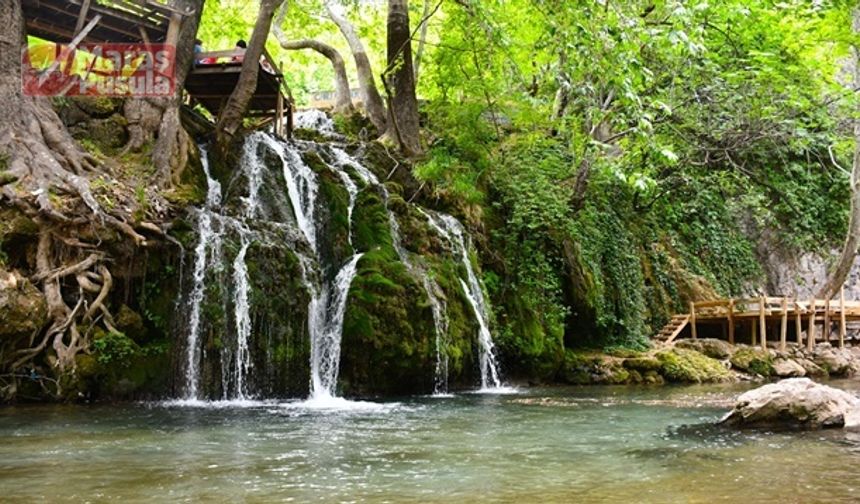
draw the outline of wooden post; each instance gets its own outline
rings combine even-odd
[[[754,319],[750,321],[751,329],[751,346],[755,346],[757,343],[757,327],[758,327],[756,322]]]
[[[825,310],[823,326],[823,331],[822,338],[825,342],[829,342],[831,337],[830,314],[830,298],[825,300]]]
[[[840,308],[839,331],[839,348],[843,350],[845,341],[846,331],[846,321],[845,308],[844,285],[840,289]]]
[[[83,29],[88,11],[90,6],[91,0],[83,0],[79,13],[74,32],[75,36]]]
[[[761,345],[763,350],[767,350],[767,333],[766,326],[765,303],[766,301],[764,295],[760,299],[760,303],[759,318]]]
[[[796,336],[796,341],[798,346],[802,346],[803,342],[802,335],[802,321],[801,306],[795,300]]]
[[[734,329],[735,331],[734,322],[734,299],[730,299],[728,309],[728,340],[730,344],[734,344]]]
[[[787,308],[788,306],[787,299],[783,296],[782,303],[782,314],[780,332],[780,350],[785,352],[786,348],[787,336],[788,312]]]
[[[283,112],[283,95],[279,87],[277,93],[276,106],[275,125],[274,129],[277,136],[283,136],[282,134],[283,124],[282,126]]]
[[[807,343],[807,350],[812,351],[814,347],[815,343],[815,331],[816,299],[812,298],[810,305],[810,311],[808,324]]]
[[[690,317],[691,331],[692,339],[697,339],[697,330],[696,321],[695,304],[691,300],[690,305]]]
[[[179,31],[182,20],[182,15],[177,12],[173,12],[171,15],[170,21],[168,26],[168,30],[165,39],[165,44],[171,45],[175,47],[178,41],[179,35]]]

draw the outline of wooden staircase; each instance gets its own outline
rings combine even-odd
[[[690,320],[690,314],[683,314],[681,315],[674,315],[671,319],[654,338],[655,340],[664,342],[665,343],[670,343],[679,335],[688,324]]]

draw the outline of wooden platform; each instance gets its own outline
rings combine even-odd
[[[841,349],[845,345],[849,323],[860,323],[860,301],[847,301],[841,292],[838,300],[815,299],[804,300],[787,297],[766,297],[739,299],[722,299],[690,303],[689,313],[675,315],[653,339],[666,343],[685,337],[696,338],[703,335],[724,339],[734,344],[738,340],[767,348],[767,341],[777,342],[780,349],[784,349],[789,339],[801,345],[805,343],[810,350],[816,342],[836,341]]]
[[[238,82],[241,71],[242,62],[233,60],[238,56],[242,56],[242,52],[232,51],[199,52],[195,57],[196,61],[217,60],[213,63],[197,63],[186,79],[185,88],[190,97],[215,117],[219,115]],[[277,130],[281,128],[285,117],[289,120],[291,106],[284,82],[283,75],[268,55],[264,54],[259,70],[256,89],[248,107],[247,117],[259,117],[274,118],[277,133],[283,134]],[[288,135],[291,128],[287,125],[286,134]]]

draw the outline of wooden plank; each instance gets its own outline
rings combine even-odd
[[[767,332],[766,328],[765,305],[765,298],[761,296],[760,306],[759,323],[760,327],[760,331],[761,345],[763,350],[767,350]]]
[[[810,303],[809,318],[808,324],[807,339],[807,350],[812,351],[814,347],[815,343],[815,320],[816,300],[813,298]]]
[[[74,32],[76,34],[80,32],[84,26],[89,9],[91,0],[83,0],[79,13]]]
[[[727,306],[729,301],[723,300],[715,300],[711,301],[695,302],[694,304],[696,308],[705,308],[714,307]]]
[[[840,309],[839,332],[839,348],[844,349],[845,338],[846,334],[846,322],[845,305],[844,288],[844,284],[840,289]]]
[[[692,339],[697,339],[697,335],[696,318],[695,304],[691,300],[690,305],[690,318]]]
[[[690,320],[688,316],[684,316],[684,318],[677,325],[669,337],[664,341],[667,343],[671,343],[683,330],[689,322]]]
[[[788,303],[786,298],[782,298],[782,312],[780,332],[780,351],[786,351],[787,335],[788,313]]]
[[[274,129],[277,136],[283,136],[282,128],[283,108],[283,96],[278,92],[277,98]]]
[[[734,299],[730,299],[728,306],[728,340],[730,344],[734,344],[735,337],[734,332],[735,334],[734,307]]]
[[[796,332],[796,342],[800,347],[803,343],[802,336],[802,309],[799,304],[795,302]]]
[[[54,72],[60,64],[66,61],[68,55],[74,53],[78,45],[95,26],[101,20],[101,15],[96,15],[75,37],[70,43],[70,44],[64,47],[61,55],[57,58],[55,60],[39,79],[39,85],[42,85],[47,78]]]

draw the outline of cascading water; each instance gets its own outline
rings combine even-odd
[[[402,239],[399,225],[394,214],[389,207],[390,194],[387,189],[372,172],[339,147],[333,147],[330,151],[334,154],[336,170],[344,180],[350,193],[351,200],[350,211],[351,216],[355,195],[349,185],[355,186],[343,168],[348,166],[354,169],[356,173],[366,185],[371,185],[380,187],[385,204],[393,246],[400,260],[406,267],[409,272],[420,277],[422,285],[430,301],[434,321],[436,352],[436,364],[434,376],[434,394],[443,394],[447,392],[448,361],[446,352],[442,350],[448,329],[447,308],[443,299],[435,294],[440,289],[423,268],[418,268],[410,258],[402,243]]]
[[[327,282],[321,290],[306,281],[311,297],[309,308],[308,327],[311,338],[311,389],[310,400],[320,402],[336,397],[336,390],[339,367],[343,321],[350,286],[357,271],[357,264],[363,254],[357,253],[340,269],[332,282]],[[288,195],[292,204],[298,224],[316,255],[315,260],[318,269],[322,260],[316,245],[317,229],[314,217],[318,188],[317,177],[302,159],[300,154],[293,145],[285,144],[269,138],[268,143],[282,160],[284,176],[288,187]],[[351,236],[352,215],[358,188],[345,172],[338,172],[349,194],[348,218]],[[302,263],[305,271],[312,266],[306,258]]]
[[[428,220],[432,227],[451,244],[454,250],[458,254],[467,274],[467,280],[460,279],[460,284],[472,307],[479,326],[479,355],[482,389],[498,388],[502,386],[495,356],[495,348],[488,325],[489,313],[481,286],[476,276],[469,257],[464,230],[460,222],[450,215],[442,214],[435,215],[427,213]]]
[[[221,187],[219,182],[212,178],[209,170],[208,155],[207,151],[201,147],[201,161],[207,182],[207,194],[205,207],[198,212],[197,226],[198,242],[195,248],[195,261],[192,275],[193,281],[189,304],[188,332],[185,365],[185,380],[184,397],[191,400],[199,398],[199,372],[201,356],[200,339],[201,306],[205,296],[205,276],[207,268],[207,256],[217,256],[214,251],[220,251],[220,231],[216,231],[213,227],[213,220],[220,226],[218,216],[215,212],[221,204]]]
[[[268,301],[260,300],[267,308],[252,319],[252,280],[249,265],[261,254],[282,251],[299,262],[289,261],[307,293],[307,329],[310,341],[309,360],[310,376],[309,407],[342,407],[348,403],[336,396],[340,363],[343,326],[351,285],[358,272],[362,251],[356,251],[344,261],[342,251],[334,252],[321,248],[329,243],[328,224],[319,221],[330,201],[319,201],[320,185],[330,183],[314,170],[328,169],[338,176],[347,193],[348,243],[352,245],[353,215],[360,191],[372,187],[383,196],[392,242],[400,261],[428,295],[434,323],[436,351],[434,392],[441,395],[447,391],[449,326],[445,294],[432,276],[427,262],[404,248],[398,219],[389,207],[390,194],[374,173],[339,147],[308,142],[284,142],[266,133],[253,133],[246,140],[236,179],[244,182],[236,189],[229,183],[224,196],[219,182],[212,177],[204,150],[203,167],[207,181],[206,206],[195,211],[198,236],[187,301],[187,347],[183,356],[184,398],[195,401],[213,393],[202,377],[220,377],[221,398],[244,401],[274,388],[272,379],[290,378],[290,382],[277,381],[277,387],[294,386],[297,367],[285,374],[272,364],[275,351],[307,351],[294,327],[273,335],[268,314],[273,307]],[[462,261],[467,274],[459,281],[472,307],[479,326],[479,352],[482,389],[490,389],[501,386],[488,322],[488,307],[468,255],[468,239],[461,225],[452,217],[434,213],[426,217]],[[327,161],[322,168],[312,168],[303,160],[309,153]],[[264,279],[260,285],[254,276],[253,289],[271,289]],[[291,339],[265,345],[258,337],[272,341],[273,336]],[[213,347],[220,353],[220,363],[212,358]],[[236,253],[230,259],[223,257],[228,250]],[[282,166],[271,166],[272,159],[279,160]],[[288,340],[293,350],[281,346]]]
[[[296,128],[316,130],[322,133],[334,133],[334,123],[323,111],[316,109],[308,109],[299,111],[294,114],[294,127]]]
[[[343,321],[349,289],[357,271],[357,263],[363,254],[359,253],[354,255],[339,271],[333,283],[329,284],[320,298],[315,301],[315,314],[311,331],[311,351],[312,355],[311,368],[311,400],[322,401],[335,397],[339,367]]]
[[[239,198],[242,204],[242,211],[238,218],[231,217],[221,214],[222,187],[220,183],[211,176],[206,150],[201,146],[201,161],[207,181],[207,199],[203,209],[198,210],[197,228],[198,242],[196,247],[191,292],[188,303],[188,328],[184,378],[185,382],[184,397],[189,400],[201,399],[200,383],[202,351],[200,337],[202,318],[201,308],[206,298],[206,279],[208,271],[221,267],[222,255],[222,245],[226,235],[231,232],[239,233],[240,248],[232,263],[232,303],[235,326],[235,341],[221,349],[221,377],[223,398],[244,400],[252,396],[248,379],[252,371],[250,343],[252,329],[249,300],[250,284],[246,260],[247,253],[255,235],[243,221],[253,220],[259,212],[259,190],[262,184],[262,170],[263,162],[258,153],[259,145],[268,137],[261,133],[255,133],[246,138],[240,168],[247,179],[248,194]],[[221,301],[227,308],[227,297]]]

